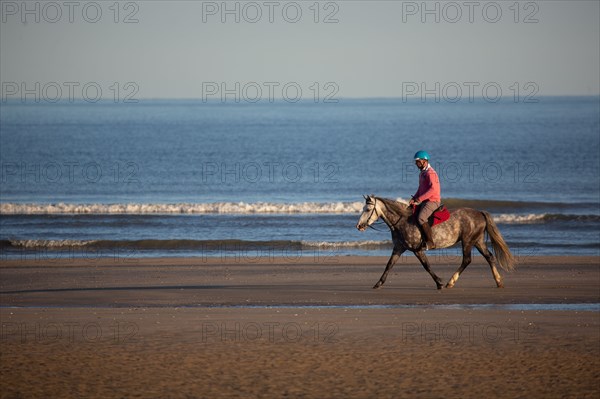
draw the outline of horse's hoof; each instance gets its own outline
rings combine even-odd
[[[447,289],[452,288],[453,288],[454,285],[448,284],[446,284],[445,288],[449,288]]]
[[[442,290],[443,289],[443,285],[439,284],[438,283],[437,288],[438,290]]]
[[[498,288],[504,288],[504,284],[500,283],[502,284],[498,284],[497,287]]]
[[[371,288],[375,289],[379,289],[382,285],[381,283],[378,283],[376,284]]]

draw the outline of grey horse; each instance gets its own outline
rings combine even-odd
[[[489,264],[497,287],[503,288],[502,279],[496,267],[496,262],[506,271],[512,271],[515,267],[515,260],[491,216],[488,212],[467,208],[451,209],[451,216],[447,221],[432,227],[433,238],[437,249],[450,247],[461,241],[463,258],[460,266],[448,282],[445,287],[452,288],[465,268],[470,264],[472,248],[474,245]],[[442,281],[431,269],[423,246],[421,233],[417,225],[411,221],[412,212],[411,208],[397,201],[371,195],[364,197],[366,202],[356,227],[362,232],[380,218],[387,224],[391,231],[393,246],[392,254],[381,277],[373,288],[380,288],[385,282],[388,274],[401,255],[408,250],[414,253],[425,269],[435,281],[438,289],[442,289],[443,285]],[[485,232],[489,234],[494,253],[489,251],[485,241]]]

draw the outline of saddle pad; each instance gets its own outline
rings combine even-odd
[[[442,223],[449,219],[451,214],[445,206],[441,205],[429,218],[428,221],[431,226],[434,226],[438,224]],[[411,217],[411,222],[416,224],[416,215],[418,211],[419,206],[413,205],[413,214]]]
[[[433,222],[432,226],[442,223],[447,220],[448,220],[450,216],[450,212],[448,210],[445,206],[441,206],[438,210],[434,212],[432,216],[433,218]]]

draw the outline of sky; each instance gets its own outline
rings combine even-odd
[[[267,100],[271,98],[312,98],[322,101],[333,98],[347,98],[440,96],[449,99],[501,95],[521,97],[548,95],[600,95],[600,1],[318,1],[113,1],[2,1],[0,27],[0,79],[2,83],[2,99],[39,97],[48,100],[101,96],[114,99],[181,98]]]

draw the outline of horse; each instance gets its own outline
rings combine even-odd
[[[462,263],[447,283],[445,288],[453,288],[461,274],[471,262],[472,247],[475,246],[490,266],[493,277],[498,288],[504,287],[501,277],[496,266],[496,262],[506,271],[514,270],[516,262],[501,234],[491,216],[488,212],[469,208],[458,208],[451,211],[450,218],[442,223],[432,227],[432,236],[437,249],[448,248],[460,241],[462,245]],[[393,244],[392,254],[380,279],[372,288],[379,289],[385,282],[389,273],[401,255],[407,250],[413,252],[427,272],[431,275],[436,284],[438,290],[443,288],[442,280],[431,270],[423,242],[422,234],[419,227],[411,220],[412,208],[397,201],[370,195],[364,197],[366,201],[356,227],[360,231],[364,231],[380,218],[386,223],[391,232]],[[485,241],[485,232],[490,238],[494,253],[489,250]]]

